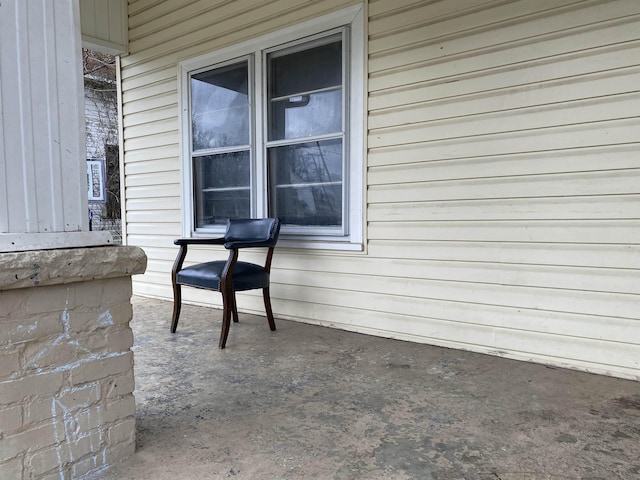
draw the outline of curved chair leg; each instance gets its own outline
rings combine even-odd
[[[271,331],[275,331],[276,329],[275,323],[272,311],[269,288],[268,287],[263,289],[263,296],[265,307],[267,317],[269,325]]]
[[[222,328],[220,337],[219,342],[219,348],[224,350],[228,336],[232,313],[232,297],[233,293],[229,294],[223,294],[223,309]]]
[[[231,309],[233,316],[233,322],[238,324],[239,320],[237,308],[236,293],[234,290],[231,296],[232,303],[232,307]]]
[[[174,305],[171,325],[170,330],[171,333],[175,333],[177,329],[178,322],[181,308],[181,287],[178,283],[173,285],[174,295]]]

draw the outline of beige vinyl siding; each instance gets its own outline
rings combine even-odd
[[[272,294],[276,316],[374,334],[640,379],[640,4],[634,0],[600,1],[544,0],[499,1],[449,0],[440,2],[379,0],[368,2],[368,103],[366,243],[364,253],[279,249],[274,258]],[[134,281],[134,293],[171,299],[169,273],[176,251],[171,241],[181,233],[181,218],[177,62],[355,3],[343,1],[193,2],[130,1],[130,55],[122,60],[128,243],[142,246],[150,257],[147,272]],[[187,301],[219,306],[219,295],[185,288]],[[261,296],[247,292],[239,298],[240,309],[262,313]],[[196,249],[191,261],[205,260],[204,252]]]
[[[370,256],[402,256],[398,263],[411,279],[405,289],[406,302],[425,315],[424,332],[438,343],[468,343],[467,348],[638,377],[640,350],[640,144],[638,115],[640,104],[640,4],[624,0],[611,2],[483,2],[427,2],[407,8],[384,1],[370,2],[368,233]],[[407,308],[398,303],[395,312]],[[416,308],[416,295],[422,305]]]

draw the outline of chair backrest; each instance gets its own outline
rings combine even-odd
[[[267,218],[263,219],[228,219],[227,228],[224,238],[226,242],[263,242],[260,246],[267,247],[274,247],[278,239],[280,227],[280,220],[277,218]]]

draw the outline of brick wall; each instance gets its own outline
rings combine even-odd
[[[3,267],[0,277],[0,479],[71,479],[97,471],[133,453],[135,445],[133,358],[133,336],[129,324],[131,317],[131,274],[144,272],[146,260],[141,250],[131,247],[106,247],[102,248],[13,253],[0,253],[0,263]]]

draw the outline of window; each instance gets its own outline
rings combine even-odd
[[[278,216],[282,222],[281,240],[294,246],[331,245],[337,248],[362,248],[362,201],[364,115],[363,106],[363,41],[362,12],[359,6],[275,34],[181,63],[181,93],[184,225],[185,235],[206,235],[223,230],[228,218]]]

